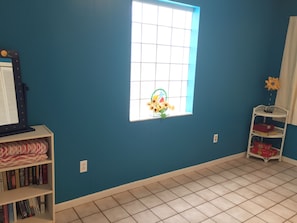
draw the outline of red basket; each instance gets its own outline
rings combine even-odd
[[[274,126],[270,124],[261,123],[259,124],[255,124],[253,128],[253,130],[259,131],[262,132],[269,132],[274,130]]]
[[[263,157],[268,158],[277,155],[277,151],[278,152],[276,149],[272,148],[272,145],[270,144],[265,143],[256,141],[253,143],[253,147],[251,148],[251,152],[255,154],[257,154]]]

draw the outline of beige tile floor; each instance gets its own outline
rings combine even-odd
[[[290,223],[297,223],[297,166],[292,165],[284,162],[272,161],[265,163],[262,160],[254,159],[239,158],[234,160],[161,181],[140,187],[91,202],[69,209],[61,211],[56,213],[56,223],[158,223],[182,223],[195,222],[212,223],[216,222],[221,223],[235,223],[239,222],[254,223],[279,223],[283,222]]]

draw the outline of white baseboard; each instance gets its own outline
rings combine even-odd
[[[169,178],[173,177],[193,171],[205,168],[225,162],[238,158],[244,157],[247,154],[244,152],[241,153],[225,157],[207,162],[193,166],[181,169],[152,177],[122,185],[102,191],[71,200],[57,204],[56,203],[55,208],[56,212],[64,210],[70,208],[106,197],[138,187],[153,183]]]
[[[293,159],[283,156],[282,158],[282,162],[283,161],[293,165],[297,166],[297,160]]]

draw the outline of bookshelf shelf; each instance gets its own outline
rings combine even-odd
[[[12,166],[10,167],[0,168],[1,173],[2,172],[7,171],[20,169],[25,168],[31,167],[33,165],[31,164],[28,164],[24,165]],[[51,164],[53,161],[51,159],[47,159],[47,160],[39,162],[35,162],[34,165],[35,166],[37,166],[45,164]]]
[[[0,137],[0,149],[2,144],[3,145],[15,143],[21,144],[26,143],[32,143],[37,149],[37,144],[33,144],[40,140],[42,140],[48,148],[46,154],[48,158],[45,160],[22,165],[6,166],[0,169],[0,221],[1,219],[1,214],[4,219],[8,216],[13,217],[13,223],[55,223],[55,212],[54,208],[55,200],[54,177],[54,135],[46,126],[40,125],[31,127],[35,129],[35,131],[13,135],[2,137]],[[9,177],[11,172],[13,173],[13,180]],[[25,217],[19,214],[25,212]],[[2,163],[0,155],[0,165]],[[29,148],[27,144],[25,148]]]
[[[53,192],[51,186],[49,185],[37,185],[35,186],[31,186],[23,187],[7,191],[1,192],[0,193],[0,205],[1,205],[18,202],[18,201],[23,200],[24,200],[38,196],[38,197],[44,195],[50,194]]]
[[[51,217],[52,216],[46,215],[39,215],[41,216],[36,216],[23,219],[19,219],[15,222],[18,223],[52,223],[53,221]]]

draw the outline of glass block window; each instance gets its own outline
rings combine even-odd
[[[192,114],[193,110],[194,89],[197,51],[198,41],[198,32],[200,8],[171,1],[145,0],[132,0],[132,22],[131,45],[130,95],[130,121],[137,121],[150,119],[158,117],[151,108],[147,105],[152,99],[152,93],[157,89],[163,89],[167,94],[167,100],[175,109],[166,111],[168,117]]]

